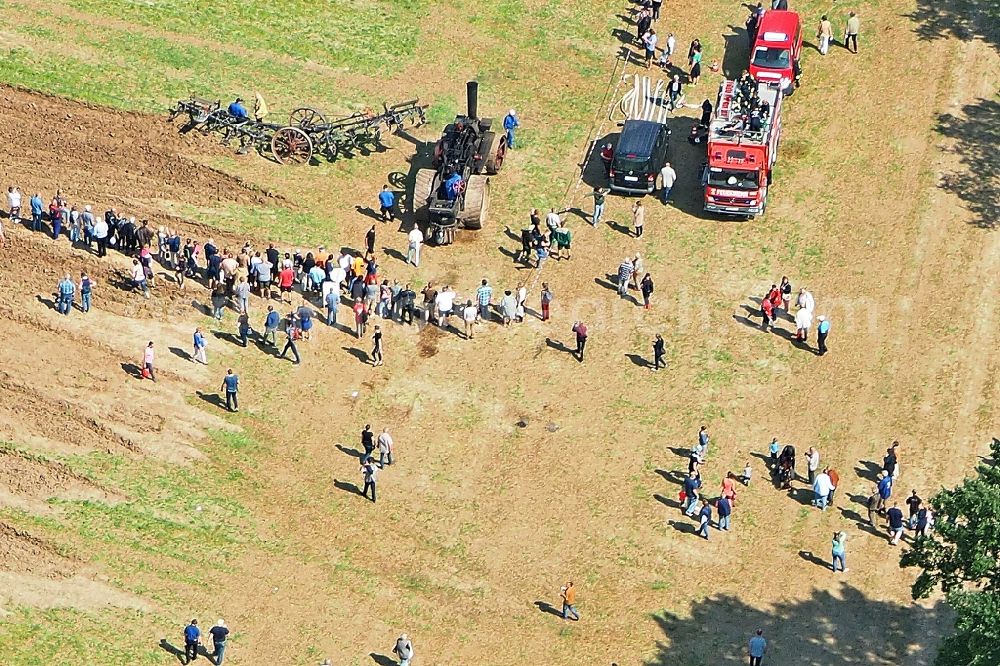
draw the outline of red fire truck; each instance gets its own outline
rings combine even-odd
[[[743,82],[728,80],[722,82],[714,115],[708,129],[707,142],[707,161],[704,168],[702,180],[705,190],[705,211],[738,216],[748,219],[764,213],[772,169],[775,163],[781,131],[782,94],[779,88],[744,78]]]

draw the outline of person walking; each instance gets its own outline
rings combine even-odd
[[[830,323],[822,314],[818,318],[817,334],[818,348],[817,355],[824,355],[828,350],[826,341],[830,331]]]
[[[503,121],[503,126],[506,133],[507,145],[510,149],[515,149],[515,135],[516,129],[520,127],[520,123],[516,111],[512,108],[504,118]]]
[[[394,216],[395,194],[390,190],[388,185],[384,185],[378,196],[380,207],[380,215],[383,223],[394,220]],[[374,249],[370,249],[369,252],[374,252]]]
[[[198,625],[197,619],[192,619],[188,625],[184,628],[183,632],[185,649],[184,650],[184,664],[188,664],[197,658],[199,644],[200,644],[201,631]]]
[[[276,347],[276,334],[280,321],[280,317],[271,305],[269,305],[264,324],[264,332],[263,341],[267,342],[269,338],[272,347]]]
[[[364,461],[366,459],[371,457],[375,448],[375,437],[370,424],[366,424],[363,429],[360,436],[362,449],[363,449],[364,453],[360,460]]]
[[[854,11],[851,11],[845,29],[844,48],[856,54],[858,53],[858,37],[860,30],[860,19]]]
[[[380,456],[378,464],[380,468],[393,463],[394,443],[389,431],[388,427],[385,427],[377,440],[377,445]]]
[[[886,516],[889,534],[891,538],[889,542],[893,546],[897,545],[902,537],[904,530],[904,518],[902,510],[898,507],[898,503],[894,502],[891,508],[886,512]]]
[[[831,22],[828,19],[827,15],[822,15],[817,32],[817,37],[819,41],[818,49],[821,55],[827,55],[833,36],[833,31]]]
[[[245,349],[248,345],[249,337],[252,332],[248,313],[244,311],[239,314],[237,321],[237,329],[241,344]]]
[[[693,516],[697,508],[700,497],[699,491],[702,484],[699,474],[695,469],[690,469],[688,476],[684,479],[683,486],[683,501],[687,503],[683,510],[684,515],[689,516]]]
[[[916,528],[918,520],[918,516],[921,510],[922,500],[917,493],[916,489],[913,489],[911,496],[905,500],[908,510],[908,527],[912,530]]]
[[[699,514],[699,527],[698,534],[708,541],[709,538],[709,528],[711,524],[712,512],[711,506],[707,499],[702,499],[701,501],[702,505]]]
[[[150,292],[148,287],[145,269],[138,259],[133,259],[130,274],[133,284],[135,290],[141,291],[146,299],[150,299]]]
[[[191,358],[192,362],[199,362],[207,366],[206,340],[201,328],[197,326],[193,336],[193,352]]]
[[[877,485],[880,499],[879,500],[877,509],[880,514],[885,512],[885,507],[887,502],[891,497],[893,480],[891,476],[886,471],[881,471],[878,476],[878,480]]]
[[[576,336],[576,354],[578,361],[582,363],[584,359],[584,352],[588,336],[588,329],[585,323],[577,320],[572,327],[572,331]]]
[[[238,395],[240,384],[239,375],[238,377],[230,367],[227,371],[220,388],[225,394],[226,410],[232,412],[239,412]]]
[[[367,498],[369,489],[371,490],[371,502],[376,503],[376,481],[378,469],[374,463],[373,459],[368,455],[363,461],[360,468],[364,483],[362,495]]]
[[[661,170],[659,174],[660,180],[663,204],[666,205],[669,201],[670,194],[676,180],[676,173],[670,163],[668,161]]]
[[[410,662],[414,655],[414,651],[412,643],[407,634],[403,632],[397,640],[392,650],[394,654],[396,654],[400,661],[400,666],[409,666]]]
[[[667,365],[664,359],[665,349],[665,344],[661,334],[656,334],[653,342],[654,364],[653,371],[658,371],[662,363],[662,367],[666,368]]]
[[[371,358],[373,367],[379,366],[383,365],[383,336],[380,325],[375,325],[372,338],[373,344],[373,348],[371,354]]]
[[[209,630],[213,643],[213,658],[216,666],[222,666],[224,658],[226,643],[230,631],[223,619],[219,619],[214,627]]]
[[[878,486],[874,487],[872,492],[867,499],[866,504],[868,520],[869,525],[874,526],[874,519],[879,510],[879,506],[881,502],[881,495]]]
[[[573,581],[570,580],[561,588],[560,593],[562,604],[562,617],[565,621],[571,616],[574,621],[579,621],[580,617],[576,607],[576,593]]]
[[[424,236],[419,227],[415,224],[413,228],[408,234],[408,239],[407,262],[412,264],[416,267],[419,267],[421,247],[424,241]]]
[[[473,304],[472,300],[470,298],[462,310],[462,318],[464,325],[464,331],[466,339],[472,339],[474,336],[474,325],[478,315],[478,310]]]
[[[619,266],[617,274],[618,280],[617,290],[620,297],[624,298],[627,294],[629,286],[629,282],[634,272],[634,265],[630,257],[625,257]]]
[[[360,297],[356,297],[352,309],[355,315],[356,333],[356,338],[360,339],[365,336],[368,313]]]
[[[554,298],[554,295],[547,282],[543,282],[540,294],[541,316],[542,322],[550,320],[550,314],[551,304]]]
[[[594,199],[594,210],[591,221],[592,227],[597,227],[603,214],[606,201],[606,198],[610,191],[609,189],[595,186],[591,194]]]
[[[297,346],[297,342],[301,337],[301,329],[298,328],[293,317],[289,316],[285,328],[286,342],[281,353],[278,357],[284,359],[287,352],[291,351],[293,358],[293,363],[298,366],[301,361],[300,355]]]
[[[632,220],[635,231],[635,237],[637,238],[642,236],[643,232],[645,213],[645,209],[641,201],[636,201],[632,207]]]
[[[654,284],[650,274],[646,272],[641,281],[639,286],[643,299],[643,308],[648,311],[651,307],[650,301],[654,289]]]
[[[76,290],[76,286],[72,280],[70,275],[66,274],[57,286],[57,311],[61,314],[68,315],[73,306],[74,297]]]
[[[725,496],[721,496],[717,502],[716,508],[718,513],[718,529],[722,531],[728,531],[730,526],[732,507],[730,499]]]
[[[155,356],[154,349],[154,345],[153,341],[149,341],[147,346],[144,350],[143,355],[143,361],[142,376],[156,382],[154,367],[154,360]]]
[[[813,486],[814,496],[813,504],[825,512],[829,499],[830,495],[833,491],[834,487],[828,474],[824,470],[814,475]]]
[[[748,642],[749,666],[761,666],[763,657],[767,649],[767,642],[763,635],[763,629],[757,629]]]

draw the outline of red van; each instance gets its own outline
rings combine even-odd
[[[794,84],[800,71],[799,66],[803,40],[801,19],[795,11],[767,10],[760,22],[756,38],[750,57],[750,75],[759,82],[778,87],[786,95],[790,95],[794,89]]]

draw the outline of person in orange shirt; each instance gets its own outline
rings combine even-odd
[[[729,500],[732,507],[736,506],[735,505],[736,492],[735,487],[735,477],[732,472],[728,472],[722,483],[721,495]]]
[[[561,588],[562,608],[562,615],[563,619],[568,619],[571,614],[576,622],[580,620],[579,614],[575,607],[575,589],[573,581],[569,581]]]
[[[839,475],[835,469],[828,467],[824,469],[830,478],[832,489],[828,496],[828,505],[833,506],[834,497],[836,490],[839,485]]]

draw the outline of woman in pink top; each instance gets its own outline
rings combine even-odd
[[[729,500],[732,506],[735,506],[736,491],[735,488],[735,478],[732,472],[728,472],[722,483],[722,488],[721,495]]]
[[[144,351],[143,358],[143,367],[146,373],[154,382],[156,381],[153,367],[154,361],[154,348],[153,350],[154,343],[150,341]]]

